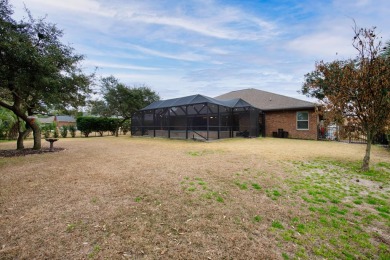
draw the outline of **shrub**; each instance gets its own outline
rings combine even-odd
[[[49,138],[51,136],[51,132],[53,131],[55,139],[56,138],[58,137],[58,129],[57,132],[57,137],[55,136],[56,134],[56,130],[57,128],[55,123],[54,122],[50,124],[44,124],[40,125],[41,130],[42,134],[43,132],[44,138]]]
[[[121,129],[122,128],[123,135],[126,135],[128,131],[129,132],[130,131],[131,123],[131,121],[130,120],[126,120],[122,125]]]
[[[80,117],[76,120],[77,122],[77,128],[83,133],[85,137],[88,137],[91,132],[99,132],[100,136],[102,136],[105,131],[110,131],[114,135],[120,120],[116,118],[112,118],[90,117]]]
[[[49,138],[50,136],[50,130],[46,129],[43,131],[44,138]]]
[[[94,117],[78,117],[76,121],[77,125],[77,129],[81,131],[82,134],[86,137],[88,137],[90,133],[91,133],[94,128],[93,127],[93,123]]]
[[[59,136],[59,132],[57,127],[55,127],[53,135],[54,138],[58,138]]]
[[[76,135],[76,129],[75,125],[71,125],[69,126],[68,127],[68,131],[69,129],[72,138],[74,138]]]
[[[66,138],[68,133],[68,127],[66,126],[62,126],[60,129],[60,133],[63,138]]]

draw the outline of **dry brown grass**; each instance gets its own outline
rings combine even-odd
[[[341,143],[272,139],[235,139],[206,143],[186,141],[121,137],[62,139],[54,145],[67,149],[62,152],[27,156],[16,158],[0,158],[0,259],[86,259],[90,258],[107,259],[141,258],[150,259],[162,258],[167,259],[281,259],[283,252],[289,253],[295,250],[288,245],[282,246],[275,233],[270,227],[274,219],[286,225],[292,216],[305,217],[309,212],[298,209],[293,198],[286,197],[282,200],[273,200],[265,191],[278,187],[282,189],[286,186],[284,179],[290,177],[289,161],[308,161],[320,157],[343,161],[356,161],[362,158],[365,146],[361,145],[350,145]],[[390,162],[389,153],[375,146],[372,153],[372,162]],[[247,190],[241,190],[236,183],[250,181],[256,178],[262,190],[256,190],[249,185]],[[12,149],[15,143],[0,143],[0,149]],[[260,221],[254,220],[255,216],[262,216]]]

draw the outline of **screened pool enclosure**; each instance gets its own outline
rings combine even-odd
[[[143,136],[188,139],[203,139],[207,140],[229,138],[238,136],[255,137],[259,136],[263,124],[264,118],[260,110],[252,106],[242,99],[222,100],[215,99],[201,95],[193,95],[185,97],[155,102],[135,113],[132,118],[131,123],[131,131],[133,136]]]

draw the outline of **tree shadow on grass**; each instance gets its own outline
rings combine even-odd
[[[0,150],[0,158],[9,157],[17,157],[29,155],[40,154],[51,153],[55,152],[59,152],[65,150],[65,148],[56,147],[55,149],[54,147],[54,151],[50,151],[50,149],[48,148],[43,148],[39,150],[33,150],[32,148],[28,148],[21,150]]]

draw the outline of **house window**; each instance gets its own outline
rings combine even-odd
[[[309,113],[307,112],[297,112],[297,130],[309,130]]]

